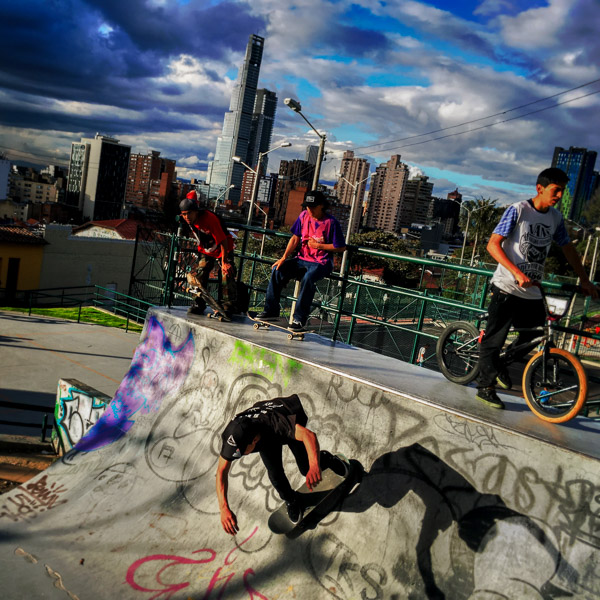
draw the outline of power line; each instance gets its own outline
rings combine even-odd
[[[443,128],[424,133],[378,143],[354,148],[353,150],[360,150],[386,144],[398,142],[434,134],[485,120],[519,110],[528,106],[554,98],[595,83],[600,82],[599,78],[550,96],[529,102],[525,104],[483,117],[467,121],[456,125]],[[551,106],[551,108],[567,102],[562,102]],[[521,116],[525,116],[535,113],[531,112]]]
[[[382,152],[387,152],[399,149],[423,144],[438,140],[470,133],[498,125],[504,123],[520,119],[530,115],[539,113],[556,107],[565,104],[590,96],[600,93],[600,89],[581,96],[546,107],[517,116],[506,119],[464,131],[437,137],[422,141],[374,151],[371,154]]]

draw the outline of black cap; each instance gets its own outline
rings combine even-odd
[[[220,455],[227,460],[231,461],[242,457],[247,447],[253,440],[255,436],[244,425],[243,420],[237,419],[233,419],[227,426],[221,435],[222,439],[222,445]]]
[[[302,208],[315,207],[322,205],[326,208],[329,206],[329,202],[325,196],[321,191],[317,190],[313,190],[306,193],[304,201],[302,205]]]
[[[179,207],[180,212],[186,211],[199,210],[198,204],[194,200],[187,198],[185,198],[180,202]]]

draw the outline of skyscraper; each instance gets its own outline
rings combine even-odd
[[[125,202],[128,208],[132,206],[159,211],[163,210],[166,197],[175,176],[176,161],[170,159],[160,158],[160,151],[151,151],[147,154],[130,154]],[[167,193],[161,195],[161,181]]]
[[[399,224],[400,227],[410,227],[413,223],[428,224],[433,216],[432,194],[433,188],[433,183],[429,182],[427,176],[423,175],[419,175],[410,179],[406,183],[404,197],[400,207]]]
[[[315,166],[317,161],[318,156],[318,152],[319,146],[310,145],[306,147],[305,161]]]
[[[367,227],[374,229],[379,229],[384,231],[395,232],[399,229],[402,203],[404,199],[405,189],[409,174],[408,166],[400,161],[401,155],[393,155],[387,163],[383,163],[378,166],[371,180],[367,218]]]
[[[82,211],[83,217],[92,220],[103,220],[120,218],[122,214],[129,166],[130,146],[122,144],[118,140],[97,133],[94,138],[82,138],[80,142],[72,142],[67,191],[67,204],[78,207]]]
[[[592,194],[594,168],[597,155],[596,151],[589,151],[585,148],[570,147],[568,151],[561,147],[555,147],[551,166],[560,168],[570,177],[559,207],[564,217],[578,222],[584,209]]]
[[[256,94],[250,137],[246,162],[248,165],[256,169],[258,165],[258,154],[268,152],[270,146],[277,105],[277,97],[275,93],[266,89],[259,89]],[[266,174],[268,163],[268,156],[263,156],[260,172]]]
[[[368,176],[370,168],[370,164],[365,158],[354,158],[354,151],[346,151],[343,156],[340,168],[340,176],[337,183],[337,195],[338,199],[341,204],[351,206],[355,191],[353,186],[357,186],[356,193],[356,205],[350,229],[350,233],[357,233],[362,215],[362,209]]]
[[[222,133],[218,138],[214,159],[209,167],[209,180],[211,187],[211,196],[216,196],[232,183],[235,187],[227,192],[226,196],[234,205],[239,202],[242,183],[245,167],[241,164],[232,162],[232,156],[238,156],[247,162],[257,87],[263,51],[264,41],[262,37],[252,34],[249,38],[244,61],[239,70],[238,75],[231,98],[229,111],[225,114]]]

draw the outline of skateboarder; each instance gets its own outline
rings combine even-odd
[[[326,451],[320,451],[318,439],[315,433],[305,427],[308,419],[297,394],[288,397],[258,402],[248,409],[236,415],[222,433],[222,445],[217,468],[216,485],[222,526],[226,532],[232,535],[238,531],[237,517],[231,510],[227,501],[228,475],[233,461],[253,452],[259,452],[271,482],[285,503],[290,520],[297,524],[302,518],[303,510],[298,500],[298,493],[292,489],[283,469],[282,456],[283,445],[287,445],[293,454],[300,471],[306,478],[306,483],[310,490],[321,481],[321,470],[329,468],[344,478],[348,472],[348,463]]]
[[[234,310],[237,297],[236,286],[236,271],[233,251],[234,245],[233,238],[216,214],[209,210],[200,208],[196,201],[196,192],[192,190],[179,205],[181,216],[188,225],[198,243],[198,251],[200,256],[195,275],[202,287],[207,288],[210,274],[216,263],[220,261],[222,276],[221,282],[222,298],[222,303],[227,318],[231,318],[231,314]],[[187,313],[202,314],[206,307],[206,302],[198,295]]]
[[[326,212],[330,203],[321,191],[308,191],[302,206],[306,209],[301,213],[291,228],[292,236],[282,257],[273,264],[271,276],[267,290],[264,311],[256,317],[262,320],[278,320],[280,312],[280,297],[284,288],[292,278],[301,278],[300,290],[292,320],[288,329],[302,331],[309,317],[311,305],[316,289],[317,282],[330,274],[333,269],[333,253],[342,253],[346,248],[344,236],[338,221]],[[290,258],[299,245],[300,249],[296,257]]]

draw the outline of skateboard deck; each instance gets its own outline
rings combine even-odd
[[[211,318],[217,318],[222,321],[232,321],[226,315],[224,307],[208,293],[208,291],[203,287],[198,279],[191,273],[187,273],[187,283],[188,281],[187,290],[191,293],[202,298],[213,311],[213,312],[207,315]]]
[[[253,328],[257,330],[263,328],[268,329],[272,327],[286,332],[289,340],[298,339],[303,340],[305,335],[308,331],[306,330],[296,331],[289,329],[288,323],[283,318],[278,321],[267,321],[260,319],[258,319],[255,313],[247,312],[247,316],[254,322]]]
[[[295,524],[288,518],[285,502],[271,514],[268,521],[268,525],[272,532],[285,535],[292,538],[297,537],[307,529],[313,528],[338,505],[343,498],[350,493],[355,484],[359,482],[362,468],[358,462],[350,459],[348,473],[345,478],[338,475],[329,469],[322,471],[322,480],[311,492],[305,482],[296,491],[301,495],[300,500],[304,510],[303,518]]]

